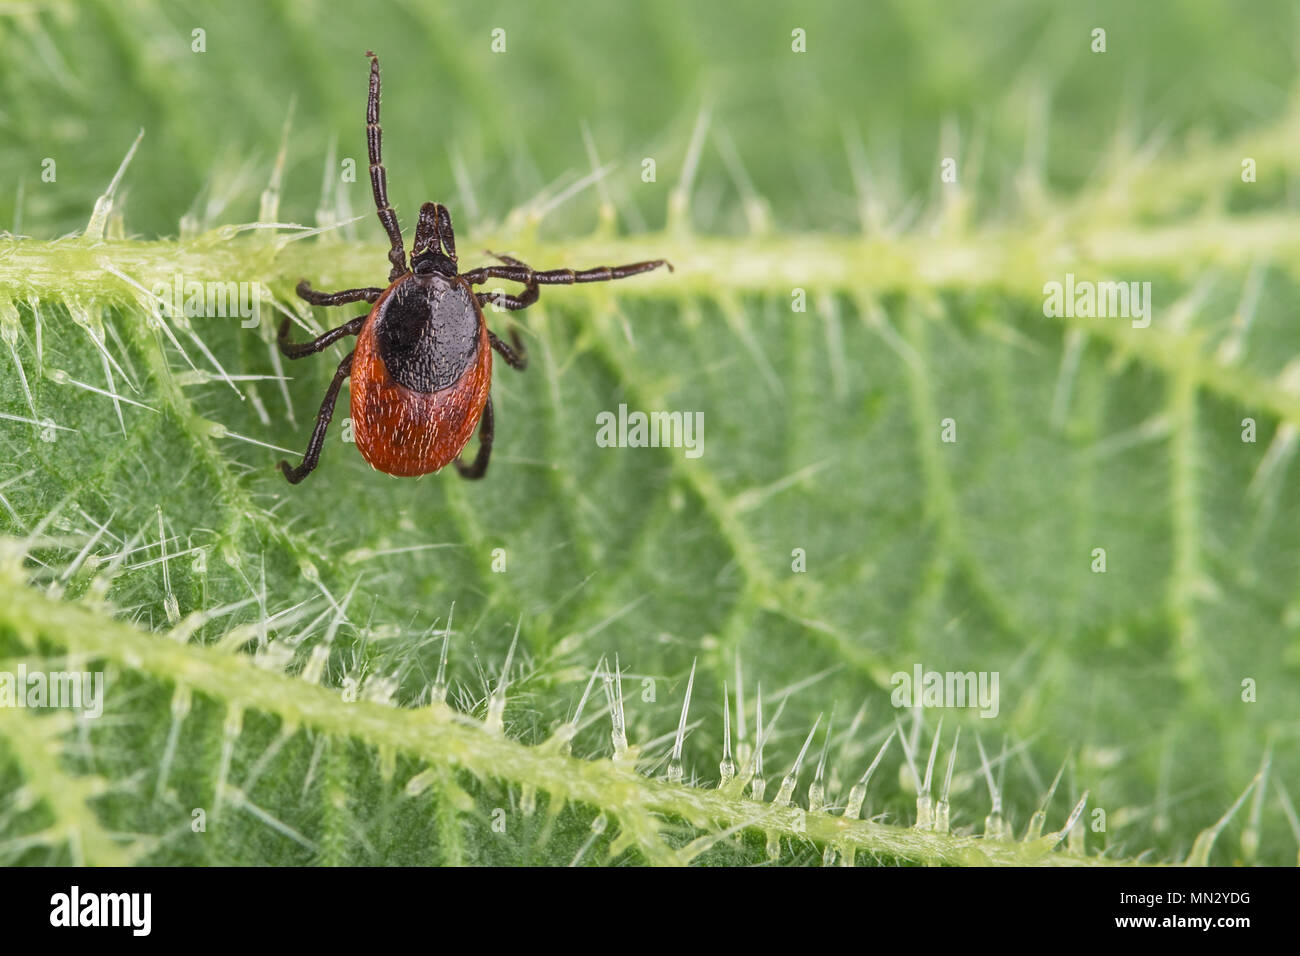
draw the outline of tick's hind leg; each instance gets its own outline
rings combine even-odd
[[[369,315],[363,315],[323,334],[310,342],[294,344],[288,340],[291,323],[290,318],[286,317],[281,324],[277,338],[277,344],[283,354],[290,359],[295,359],[318,353],[345,336],[358,334]]]
[[[453,462],[462,478],[472,480],[481,479],[486,472],[490,457],[494,435],[494,415],[492,399],[489,394],[478,428],[479,440],[479,449],[472,464],[466,465],[458,458]]]
[[[297,295],[314,306],[332,306],[361,301],[372,303],[378,299],[384,290],[374,287],[358,288],[329,293],[313,290],[307,279],[301,279],[296,288]]]
[[[298,484],[317,466],[327,430],[333,416],[335,404],[343,382],[349,376],[354,353],[350,352],[340,363],[323,400],[304,456],[300,465],[293,469],[286,461],[279,461],[279,468],[291,484]],[[481,451],[479,457],[484,457]]]

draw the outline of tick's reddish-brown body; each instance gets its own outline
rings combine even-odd
[[[489,397],[493,360],[487,327],[477,303],[461,279],[450,280],[461,285],[474,311],[478,327],[473,356],[453,382],[433,391],[420,391],[394,379],[381,352],[380,330],[391,295],[400,284],[415,281],[410,274],[395,282],[377,301],[359,333],[351,369],[351,414],[355,444],[362,455],[374,468],[394,476],[415,476],[436,472],[456,458],[473,435]]]
[[[463,477],[476,480],[486,473],[494,437],[494,415],[490,392],[494,350],[514,369],[526,368],[526,354],[515,330],[508,346],[488,329],[481,307],[489,301],[504,310],[520,310],[537,301],[540,285],[586,283],[622,278],[668,265],[663,259],[580,271],[561,269],[538,272],[514,258],[498,256],[503,265],[482,267],[460,274],[450,214],[442,204],[428,202],[421,207],[408,264],[398,220],[388,201],[379,122],[380,76],[377,57],[367,51],[371,63],[367,109],[367,142],[371,183],[378,216],[390,239],[388,288],[368,287],[329,293],[313,291],[305,279],[297,286],[298,295],[313,305],[330,306],[362,301],[373,304],[370,311],[306,343],[289,342],[290,319],[283,320],[277,340],[282,353],[293,360],[320,352],[349,335],[358,335],[357,347],[340,362],[319,410],[303,461],[296,467],[278,463],[289,483],[299,483],[316,468],[342,384],[351,376],[351,413],[355,443],[366,461],[377,469],[393,476],[417,476],[435,472],[452,462]],[[472,291],[492,277],[524,284],[519,296]],[[458,457],[477,427],[480,446],[473,462],[465,464]]]

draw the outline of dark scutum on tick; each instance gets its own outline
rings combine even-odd
[[[526,369],[527,358],[517,330],[511,329],[509,345],[486,328],[482,307],[490,303],[514,312],[537,302],[541,286],[610,281],[672,265],[661,259],[610,267],[537,271],[514,257],[495,256],[501,263],[460,273],[450,212],[441,203],[425,202],[419,213],[409,264],[395,210],[388,201],[380,122],[380,70],[377,56],[367,50],[370,66],[367,106],[367,142],[372,192],[378,215],[390,241],[388,285],[327,293],[313,290],[305,278],[297,286],[298,295],[312,305],[333,306],[365,301],[371,310],[305,344],[289,342],[290,319],[285,319],[278,332],[279,349],[292,360],[317,353],[348,336],[358,335],[358,346],[341,360],[322,403],[302,462],[296,468],[283,461],[278,464],[288,481],[297,484],[316,468],[342,383],[351,376],[352,411],[357,447],[373,466],[396,476],[432,473],[451,461],[463,477],[477,479],[486,473],[494,436],[494,413],[489,391],[492,350],[516,371]],[[472,287],[494,278],[521,283],[520,294],[474,292]],[[480,446],[472,464],[461,462],[459,454],[477,426]]]
[[[429,282],[419,274],[411,281],[402,284],[378,311],[375,320],[379,354],[394,381],[416,392],[430,393],[449,387],[459,379],[475,358],[479,339],[479,317],[469,293],[460,286],[448,284],[445,280]]]

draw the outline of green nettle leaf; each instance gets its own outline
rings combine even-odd
[[[465,9],[417,3],[305,16],[293,5],[156,6],[112,3],[11,12],[0,25],[3,116],[0,275],[0,863],[327,864],[1049,864],[1293,862],[1300,828],[1294,808],[1300,488],[1292,478],[1300,418],[1296,87],[1288,5],[1181,5],[877,4],[780,13],[746,5]],[[389,191],[409,240],[420,201],[445,201],[455,218],[462,269],[504,252],[544,269],[668,258],[677,270],[543,293],[524,313],[484,312],[498,335],[520,328],[531,367],[495,369],[496,449],[485,480],[391,478],[369,468],[354,446],[345,390],[316,473],[290,487],[274,465],[299,458],[344,344],[293,362],[276,351],[275,330],[289,316],[299,341],[356,317],[366,307],[310,308],[293,294],[300,277],[325,290],[382,284],[389,268],[370,196],[363,130],[367,46],[382,56]]]

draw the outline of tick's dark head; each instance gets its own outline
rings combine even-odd
[[[455,277],[458,273],[456,260],[443,254],[433,253],[422,255],[411,255],[412,271],[417,275],[438,274],[447,277]]]
[[[430,202],[422,206],[416,230],[414,245],[411,255],[411,270],[417,274],[436,273],[447,276],[456,276],[458,272],[454,233],[449,213],[444,205]]]

